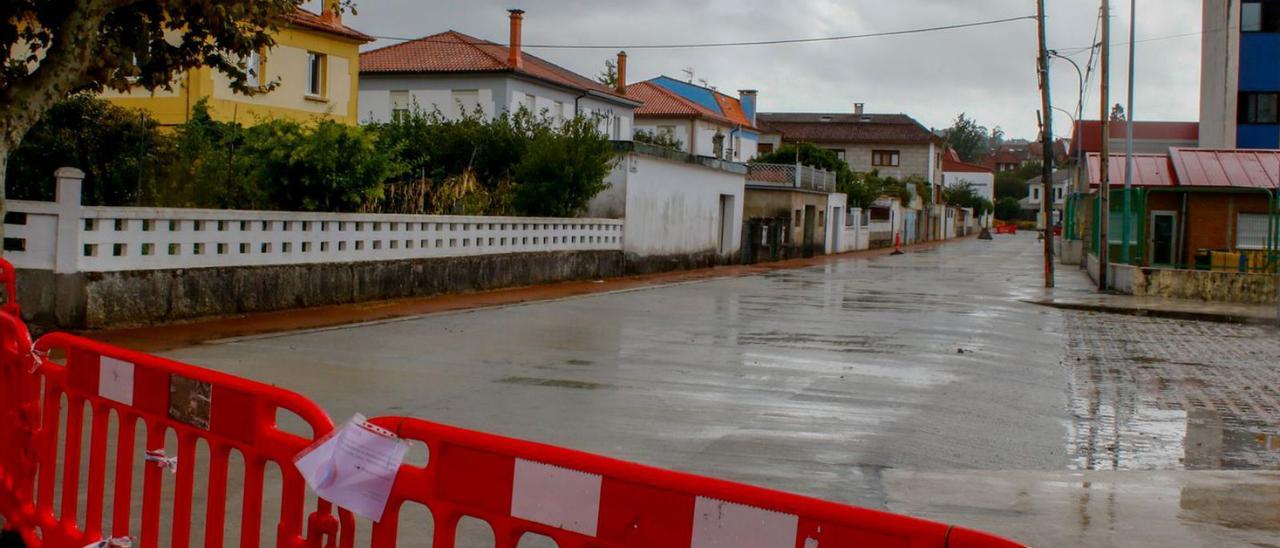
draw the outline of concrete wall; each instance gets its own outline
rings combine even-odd
[[[1129,295],[1223,302],[1258,304],[1276,303],[1280,276],[1268,274],[1139,267],[1114,264],[1109,264],[1108,288]],[[1086,259],[1089,276],[1096,282],[1099,270],[1099,263],[1096,255],[1089,254]]]
[[[1210,148],[1236,148],[1237,109],[1240,67],[1240,0],[1203,0],[1202,26],[1205,31],[1201,38],[1202,46],[1200,105],[1200,146]]]
[[[669,158],[634,151],[624,154],[609,176],[610,187],[590,202],[587,215],[624,219],[622,248],[627,258],[629,272],[641,272],[701,266],[734,261],[741,246],[745,174],[691,162],[686,158]]]
[[[623,274],[622,253],[615,251],[569,251],[353,263],[338,263],[86,273],[56,275],[47,271],[20,270],[17,278],[24,319],[42,327],[81,328],[153,324],[196,318],[414,297],[618,276]]]

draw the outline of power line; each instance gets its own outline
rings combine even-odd
[[[1208,31],[1202,31],[1170,35],[1154,37],[1134,41],[1131,43],[1138,44],[1159,41],[1202,35],[1211,32],[1219,32],[1226,29],[1216,29]],[[1062,55],[1073,57],[1095,48],[1101,44],[1096,44],[1093,46],[1081,46],[1055,49],[1060,52],[1069,51],[1072,53],[1062,53]],[[1113,42],[1110,46],[1117,47],[1128,46],[1131,42]]]
[[[585,45],[579,44],[524,44],[522,48],[559,49],[624,49],[629,50],[652,49],[688,49],[774,45],[825,42],[916,34],[988,26],[1024,20],[1034,20],[1035,16],[1016,17],[959,24],[873,33],[810,38],[751,41],[672,44],[614,44],[610,45],[600,44]],[[411,38],[374,35],[374,38],[400,41],[429,42],[459,44],[452,40],[434,40],[426,38]]]

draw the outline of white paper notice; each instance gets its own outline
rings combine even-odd
[[[134,364],[132,363],[108,357],[102,356],[100,360],[99,391],[99,396],[127,405],[133,405],[134,379]]]
[[[390,432],[368,423],[362,415],[357,414],[348,422],[318,441],[295,457],[295,465],[309,486],[321,497],[358,515],[377,522],[382,516],[398,470],[409,446]]]

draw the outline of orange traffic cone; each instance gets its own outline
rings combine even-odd
[[[904,253],[901,248],[901,237],[900,233],[895,233],[895,248],[891,255],[903,255]]]

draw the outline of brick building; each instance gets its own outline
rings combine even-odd
[[[1133,187],[1140,190],[1131,199],[1135,219],[1131,220],[1130,242],[1132,262],[1155,266],[1194,266],[1210,251],[1232,252],[1265,258],[1280,249],[1280,221],[1277,217],[1277,183],[1280,179],[1280,152],[1257,150],[1217,150],[1173,147],[1167,154],[1135,155]],[[1113,193],[1108,233],[1111,257],[1118,259],[1122,236],[1123,208],[1120,203],[1125,160],[1124,155],[1111,157],[1109,163]],[[1091,190],[1096,194],[1100,182],[1098,154],[1088,156]]]

